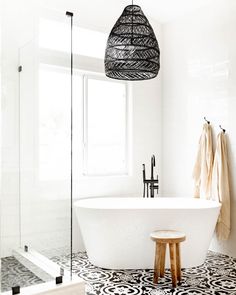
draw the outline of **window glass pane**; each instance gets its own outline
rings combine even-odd
[[[59,51],[70,52],[70,25],[68,24],[46,19],[40,19],[39,36],[39,45],[41,48],[45,48]],[[92,30],[81,28],[75,26],[73,30],[74,42],[73,47],[74,53],[82,55],[87,56],[98,58],[104,58],[106,44],[108,35],[104,33]]]
[[[88,174],[123,174],[127,172],[126,163],[126,154],[127,150],[126,141],[126,105],[126,87],[124,83],[111,82],[106,80],[87,78],[87,115],[86,150],[86,166]]]

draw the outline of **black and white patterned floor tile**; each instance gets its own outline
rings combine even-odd
[[[5,292],[11,290],[12,287],[15,286],[25,287],[42,283],[44,282],[34,274],[19,262],[12,256],[9,257],[6,257],[1,259],[1,292]]]
[[[165,278],[160,279],[158,285],[153,284],[153,270],[113,270],[103,269],[93,266],[89,261],[85,252],[77,253],[73,255],[73,272],[86,281],[86,291],[87,295],[134,295],[138,294],[149,295],[160,295],[173,294],[184,295],[191,294],[196,295],[201,294],[205,295],[209,294],[216,295],[236,295],[236,259],[217,253],[209,251],[206,261],[202,266],[182,270],[182,281],[181,285],[174,289],[171,286],[171,275],[169,270],[166,270]],[[65,256],[61,257],[54,257],[53,260],[61,265],[62,267],[69,268],[70,265],[69,256]]]

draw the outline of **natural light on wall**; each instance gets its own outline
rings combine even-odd
[[[74,138],[77,143],[73,150],[76,159],[80,159],[79,163],[74,163],[74,167],[79,166],[80,173],[87,176],[128,175],[128,119],[129,115],[127,86],[125,82],[109,80],[101,75],[89,75],[76,70],[74,77],[74,117]],[[39,73],[39,180],[46,181],[66,180],[69,177],[70,165],[70,80],[69,69],[57,66],[41,65]]]
[[[41,19],[39,27],[39,47],[57,51],[70,52],[70,28],[69,24],[53,20],[45,19]],[[104,33],[75,26],[73,32],[74,30],[74,41],[73,50],[75,54],[97,58],[104,58],[106,43],[108,35]]]
[[[61,71],[57,67],[47,66],[45,65],[40,67],[39,72],[39,178],[41,181],[48,180],[61,180],[69,178],[70,160],[70,136],[69,132],[70,128],[70,106],[68,102],[69,101],[70,77],[67,71]]]

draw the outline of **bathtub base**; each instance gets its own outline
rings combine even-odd
[[[112,269],[153,269],[155,253],[155,243],[150,238],[150,233],[156,230],[176,230],[186,233],[186,241],[181,243],[181,260],[183,268],[198,266],[204,263],[214,230],[220,208],[220,204],[216,202],[190,198],[159,198],[153,199],[131,198],[97,198],[78,201],[75,204],[76,212],[85,246],[89,259],[93,265],[103,268]],[[166,253],[166,265],[169,266],[168,250]]]

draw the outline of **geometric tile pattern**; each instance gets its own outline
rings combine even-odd
[[[21,288],[38,284],[43,283],[43,281],[35,275],[12,256],[8,257],[6,257],[1,259],[1,292],[3,292],[10,291],[13,286],[15,286],[19,285]]]
[[[184,295],[191,294],[196,295],[200,294],[205,295],[209,294],[216,295],[236,295],[236,259],[215,252],[209,251],[205,263],[200,266],[192,268],[182,269],[182,282],[177,288],[173,289],[171,285],[171,275],[169,270],[166,270],[165,277],[160,279],[157,285],[153,283],[153,270],[113,270],[103,269],[96,267],[90,263],[85,252],[80,252],[73,255],[73,272],[86,281],[86,291],[87,295],[153,295],[160,295],[173,294]],[[58,257],[53,257],[53,260],[62,266],[62,267],[69,268],[70,264],[69,255]]]

